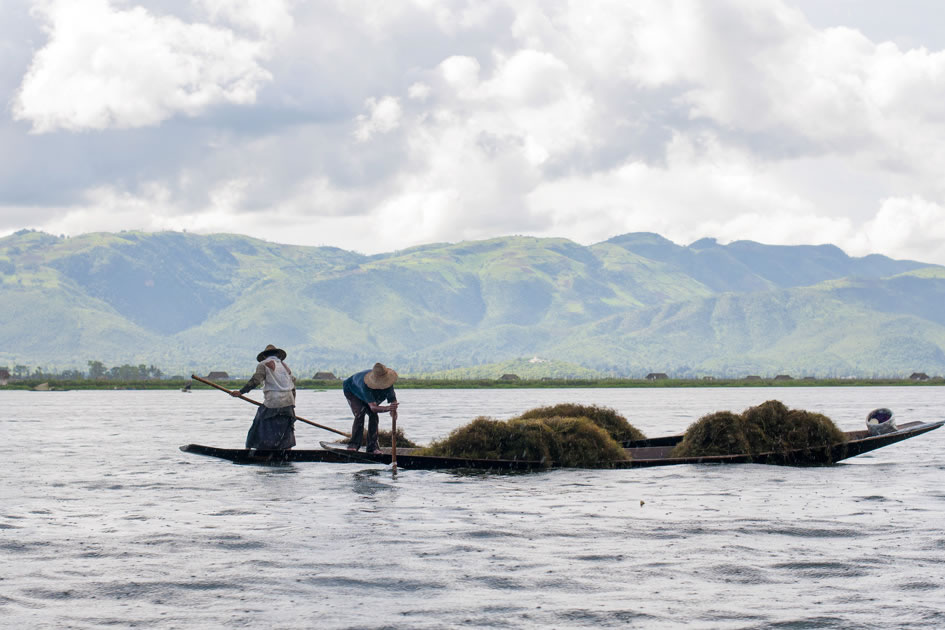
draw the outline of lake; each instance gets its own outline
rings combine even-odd
[[[279,467],[244,466],[179,452],[182,443],[241,448],[255,407],[216,391],[84,391],[50,393],[1,391],[3,454],[0,493],[0,617],[3,627],[38,628],[144,627],[149,628],[593,628],[923,628],[945,627],[945,430],[940,430],[824,468],[698,465],[626,470],[564,470],[512,475],[400,470],[395,477],[382,465],[304,463]],[[863,428],[867,412],[882,405],[894,409],[898,423],[945,418],[945,387],[793,388],[402,390],[399,427],[417,443],[436,439],[481,414],[504,419],[536,406],[568,401],[612,406],[650,437],[681,432],[702,414],[724,409],[738,411],[769,399],[827,414],[844,430]],[[341,392],[299,391],[297,414],[347,432],[351,425]],[[334,434],[298,423],[298,448],[315,448]]]

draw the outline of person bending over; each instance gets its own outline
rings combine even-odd
[[[362,444],[365,414],[368,418],[368,426],[366,450],[369,453],[381,453],[378,444],[378,413],[390,412],[392,420],[396,421],[398,404],[393,386],[398,377],[397,372],[377,362],[372,369],[359,372],[347,378],[343,384],[343,392],[354,416],[350,439],[347,449],[358,450]],[[385,401],[389,403],[385,406],[378,404]]]

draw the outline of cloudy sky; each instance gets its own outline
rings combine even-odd
[[[653,231],[683,245],[705,236],[780,244],[835,243],[853,255],[878,253],[945,264],[945,29],[940,28],[940,0],[447,0],[0,0],[0,92],[5,96],[0,125],[0,236],[27,227],[62,235],[126,229],[237,232],[287,244],[332,245],[372,254],[423,243],[519,234],[566,237],[587,245],[626,232]]]

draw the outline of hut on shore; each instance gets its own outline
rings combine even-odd
[[[230,378],[227,372],[223,371],[212,371],[207,375],[206,379],[211,381],[224,380],[229,380]]]
[[[666,380],[670,377],[665,373],[649,373],[645,378],[650,381],[657,380]]]
[[[322,371],[314,373],[313,380],[337,380],[337,378],[332,372]]]

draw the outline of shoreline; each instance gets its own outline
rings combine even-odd
[[[656,380],[636,379],[541,379],[537,380],[465,379],[461,380],[443,379],[400,378],[396,389],[575,389],[598,388],[761,388],[784,387],[816,387],[945,386],[945,378],[937,377],[923,381],[904,378],[845,379],[762,379],[756,380],[734,379],[660,379]],[[189,385],[192,390],[212,390],[209,386],[187,379],[137,381],[25,379],[10,382],[0,387],[0,391],[51,391],[90,390],[180,390]],[[297,384],[298,390],[317,390],[342,389],[342,379],[326,380],[300,379]],[[237,389],[245,383],[246,379],[231,379],[217,383],[230,389]],[[42,384],[47,384],[49,389],[35,389]]]

